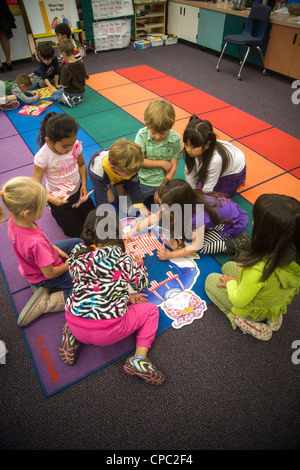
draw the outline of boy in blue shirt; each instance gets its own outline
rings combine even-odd
[[[55,55],[55,51],[50,44],[45,43],[39,46],[39,51],[41,58],[38,69],[34,71],[34,73],[29,76],[32,84],[32,88],[43,88],[49,86],[49,82],[59,89],[60,66],[57,58]]]

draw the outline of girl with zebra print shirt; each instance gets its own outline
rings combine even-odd
[[[84,243],[77,245],[71,252],[69,258],[69,267],[71,276],[73,280],[73,290],[67,300],[65,309],[66,323],[63,330],[63,336],[60,348],[60,356],[65,364],[74,365],[80,343],[102,346],[112,345],[136,332],[136,348],[134,356],[127,359],[124,366],[125,372],[142,378],[149,383],[159,385],[165,380],[163,374],[155,368],[147,357],[148,350],[151,346],[157,330],[159,317],[159,311],[157,306],[148,302],[141,291],[148,287],[148,272],[141,259],[135,260],[130,255],[125,253],[125,248],[116,214],[106,209],[99,211],[100,205],[96,214],[96,210],[91,211],[87,217],[81,237]],[[129,294],[129,286],[138,293]]]

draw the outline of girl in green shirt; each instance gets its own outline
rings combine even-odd
[[[283,317],[294,296],[299,292],[300,280],[300,202],[294,198],[288,196],[273,194],[263,194],[256,201],[253,207],[253,231],[250,251],[239,256],[239,263],[229,262],[222,267],[222,275],[215,273],[210,274],[206,280],[205,289],[208,296],[228,317],[234,329],[238,326],[244,333],[248,333],[260,340],[266,341],[270,339],[273,331],[277,331],[281,327]]]

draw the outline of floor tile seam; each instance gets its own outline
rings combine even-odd
[[[284,172],[279,174],[279,175],[274,176],[252,186],[246,189],[242,190],[236,194],[242,194],[259,186],[269,182],[275,179],[283,176],[287,174],[290,174],[289,171],[284,171]],[[293,176],[295,175],[290,175]]]
[[[27,167],[34,164],[33,160],[31,163],[26,164],[12,168],[4,171],[0,171],[0,175],[2,175],[9,172],[17,170],[23,168]]]
[[[131,83],[114,85],[105,87],[106,88],[96,89],[98,88],[93,88],[90,86],[91,89],[97,93],[101,92],[102,90],[106,90],[120,87],[132,84],[136,84],[136,82],[132,82],[131,80]]]
[[[259,151],[255,150],[239,140],[240,139],[234,139],[234,141],[238,142],[251,151],[268,162],[273,164],[273,165],[277,167],[285,173],[285,172],[289,172],[297,168],[298,168],[298,166],[294,168],[290,169],[287,169],[282,167],[273,161],[269,158],[264,155],[260,154]],[[254,134],[256,133],[252,134],[250,135],[256,135]]]

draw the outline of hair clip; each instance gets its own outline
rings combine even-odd
[[[3,191],[1,189],[0,191],[0,197],[4,196],[3,195]]]
[[[96,245],[92,244],[89,246],[95,250],[97,248]]]

